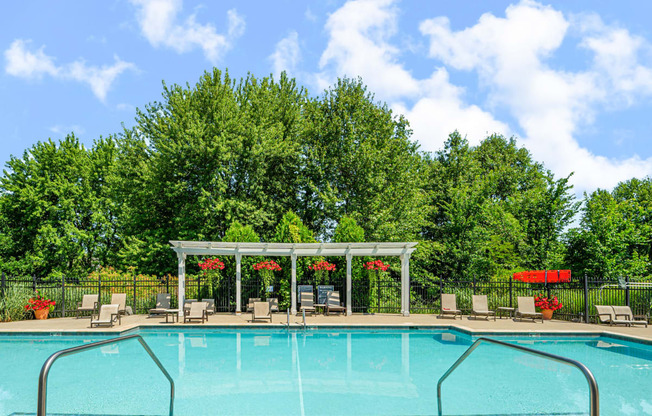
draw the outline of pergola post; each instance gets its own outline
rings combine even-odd
[[[236,263],[236,312],[235,310],[236,315],[240,315],[241,313],[241,261],[242,255],[237,251],[235,255]]]
[[[297,312],[297,296],[296,267],[297,255],[293,252],[290,257],[291,257],[291,312],[294,316]]]
[[[346,263],[347,261],[346,270],[346,312],[347,316],[352,316],[352,255],[349,251],[346,254]]]
[[[186,253],[177,253],[178,259],[178,297],[179,307],[178,305],[179,313],[178,311],[179,316],[183,316],[183,308],[185,300],[185,265]]]
[[[409,307],[410,299],[410,287],[409,264],[410,254],[400,254],[401,266],[401,311],[403,316],[409,316],[410,314]]]

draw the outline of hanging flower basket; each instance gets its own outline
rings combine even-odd
[[[514,273],[513,279],[516,280],[528,283],[564,283],[571,282],[571,270],[537,270],[535,271],[526,271]]]

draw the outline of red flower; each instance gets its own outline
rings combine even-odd
[[[274,261],[272,260],[267,260],[269,261],[260,262],[256,264],[253,265],[254,270],[258,271],[259,270],[265,270],[278,271],[282,270],[280,266]]]
[[[28,304],[24,306],[25,310],[32,310],[37,311],[49,308],[52,306],[56,305],[56,302],[49,299],[43,298],[37,291],[37,296],[29,299]]]
[[[389,267],[389,265],[384,264],[381,260],[377,260],[375,261],[370,261],[364,264],[364,268],[368,270],[377,270],[386,271]]]
[[[562,308],[564,304],[561,304],[556,296],[554,296],[550,299],[546,297],[543,297],[543,294],[539,294],[539,295],[535,297],[535,306],[544,309],[557,310]]]
[[[328,271],[334,271],[336,267],[335,264],[328,263],[327,261],[323,261],[319,262],[309,266],[309,269],[317,271],[325,270]]]
[[[202,262],[197,263],[201,269],[205,271],[208,270],[220,269],[221,270],[225,268],[224,263],[217,258],[212,258],[214,259],[206,259]]]

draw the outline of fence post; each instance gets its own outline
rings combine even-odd
[[[513,278],[510,277],[509,282],[509,307],[512,308],[513,302]]]
[[[472,278],[472,294],[475,295],[476,293],[476,280],[475,273]]]
[[[166,277],[165,275],[166,287],[166,293],[170,294],[170,290],[169,285],[170,277],[168,274]]]
[[[629,276],[626,276],[625,279],[625,304],[626,306],[630,306],[630,289],[628,284],[629,282]]]
[[[102,304],[101,299],[101,273],[98,272],[98,300],[99,304]]]
[[[585,308],[584,309],[585,314],[584,312],[585,323],[589,324],[589,305],[588,301],[589,296],[588,279],[585,273],[584,278],[584,304]]]
[[[132,313],[135,315],[137,313],[136,310],[136,275],[135,271],[132,270],[133,276],[133,309]]]
[[[0,296],[1,295],[0,297],[4,297],[5,296],[6,284],[6,277],[4,271],[3,271],[1,275]]]
[[[34,273],[32,276],[32,284],[33,292],[36,292],[37,288],[36,290],[36,277]]]
[[[197,277],[197,294],[196,296],[198,301],[201,301],[201,275],[200,273]]]
[[[65,277],[62,273],[61,280],[61,317],[64,318],[65,316]]]

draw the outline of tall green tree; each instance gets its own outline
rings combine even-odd
[[[599,189],[585,196],[580,227],[569,230],[567,237],[568,244],[567,259],[572,266],[573,273],[598,278],[616,279],[627,277],[635,280],[651,274],[652,234],[652,180],[648,178],[644,180],[634,179],[618,184],[611,192]]]
[[[248,77],[238,82],[216,69],[202,77],[195,87],[164,86],[163,101],[149,104],[144,111],[138,111],[136,128],[125,133],[118,162],[122,176],[116,190],[121,197],[122,224],[125,234],[136,237],[151,254],[144,264],[152,272],[169,269],[174,262],[166,241],[173,239],[219,240],[224,236],[227,225],[236,220],[249,224],[265,238],[272,237],[275,224],[288,209],[295,209],[297,204],[299,159],[299,133],[301,129],[301,111],[306,92],[283,74],[280,79]]]
[[[308,103],[306,110],[307,123],[304,134],[305,162],[302,216],[311,227],[327,239],[332,235],[333,226],[345,215],[353,217],[363,229],[368,240],[373,241],[411,240],[419,233],[427,206],[421,187],[422,162],[416,142],[410,140],[411,131],[406,118],[394,115],[385,104],[377,103],[360,80],[340,79],[336,85],[326,91],[323,96]]]
[[[14,274],[34,274],[40,277],[62,274],[79,277],[92,271],[94,267],[109,262],[115,253],[116,237],[116,221],[113,202],[110,198],[105,185],[111,175],[116,150],[114,140],[109,138],[96,141],[92,149],[87,150],[72,133],[58,143],[51,140],[38,143],[24,153],[22,158],[12,157],[0,181],[0,211],[5,231],[3,239],[5,243],[1,249],[5,270]]]

